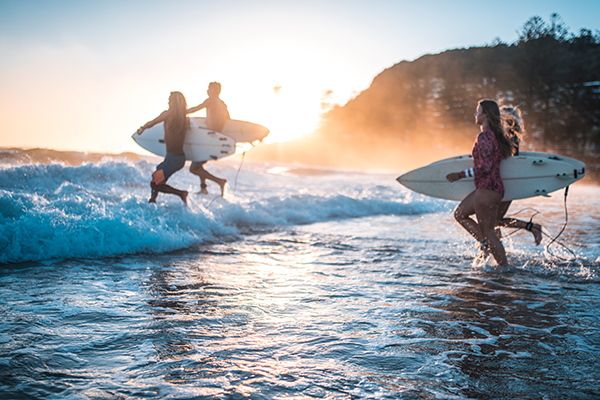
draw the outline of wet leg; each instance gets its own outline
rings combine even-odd
[[[518,219],[512,218],[504,218],[499,221],[499,225],[510,228],[525,229],[531,232],[534,238],[534,241],[536,246],[540,244],[542,239],[542,226],[539,224],[531,222],[526,222]]]
[[[499,193],[485,189],[478,189],[475,193],[475,210],[480,230],[484,237],[496,262],[501,266],[507,266],[507,261],[506,254],[503,246],[500,240],[495,234],[495,230],[498,214],[498,206],[502,197]]]
[[[208,194],[206,180],[211,180],[215,182],[220,186],[221,190],[221,196],[225,196],[225,188],[228,180],[219,178],[213,175],[204,169],[202,165],[190,165],[190,172],[200,177],[201,184],[201,188],[200,193],[203,194]]]
[[[159,192],[155,189],[155,185],[152,181],[151,183],[151,196],[149,200],[149,203],[156,203],[156,200]]]
[[[454,212],[454,216],[457,222],[463,226],[475,239],[481,243],[485,240],[483,235],[477,222],[474,221],[470,216],[475,214],[475,190],[463,200],[456,208]]]
[[[174,194],[180,197],[183,202],[187,204],[187,200],[188,192],[186,191],[176,189],[166,184],[167,183],[158,185],[153,182],[151,184],[154,194],[154,191],[159,192],[170,194]]]

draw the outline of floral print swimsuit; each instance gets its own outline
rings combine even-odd
[[[478,135],[472,149],[473,163],[474,181],[476,189],[485,189],[492,190],[499,193],[504,197],[504,188],[500,174],[500,165],[502,157],[497,140],[493,132],[490,128],[485,128]]]

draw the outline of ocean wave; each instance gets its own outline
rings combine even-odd
[[[0,263],[14,263],[52,259],[91,258],[140,253],[161,253],[245,234],[301,224],[378,215],[404,215],[436,212],[447,208],[447,203],[401,191],[399,186],[382,185],[363,175],[327,173],[326,179],[306,181],[303,175],[285,176],[267,173],[266,167],[246,171],[239,193],[226,198],[190,196],[190,205],[186,208],[176,196],[160,195],[158,205],[148,204],[149,180],[155,165],[146,161],[111,160],[96,163],[86,162],[76,167],[60,163],[21,163],[0,169]],[[198,184],[196,177],[188,173],[178,173],[172,178],[174,186],[191,189]],[[222,167],[224,176],[237,176],[238,171],[232,167]]]
[[[130,152],[118,154],[91,153],[67,151],[62,151],[40,148],[27,149],[11,148],[0,148],[0,167],[14,166],[20,164],[39,163],[43,164],[58,163],[67,165],[78,166],[87,162],[97,163],[106,160],[124,160],[133,162],[157,159],[153,156],[144,156]]]

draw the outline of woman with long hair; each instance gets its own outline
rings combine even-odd
[[[464,171],[451,173],[446,176],[448,181],[453,182],[463,178],[473,176],[476,190],[467,196],[456,208],[454,214],[455,219],[472,235],[480,242],[482,249],[490,251],[500,266],[507,266],[506,253],[500,240],[496,235],[495,230],[498,214],[498,207],[504,195],[504,187],[500,175],[500,164],[502,160],[512,155],[514,151],[514,146],[505,135],[498,104],[492,100],[480,100],[475,115],[476,124],[480,125],[481,131],[478,135],[472,149],[473,163],[473,168]],[[470,217],[474,213],[477,218],[477,222]]]
[[[164,123],[165,138],[164,139],[167,153],[163,162],[159,164],[152,176],[151,185],[151,196],[149,200],[150,203],[155,203],[159,192],[178,195],[186,205],[187,201],[188,192],[176,189],[166,184],[169,177],[182,168],[185,164],[185,155],[183,149],[184,138],[190,126],[189,119],[186,114],[187,108],[187,103],[185,98],[181,92],[171,92],[169,99],[169,108],[153,120],[146,123],[138,129],[137,134],[141,135],[144,130],[152,127],[161,122]]]
[[[501,116],[506,128],[506,133],[509,139],[513,144],[515,148],[515,156],[519,155],[519,146],[522,139],[525,134],[525,129],[521,111],[516,107],[509,105],[505,105],[500,108]],[[540,245],[542,238],[542,226],[536,223],[523,221],[518,219],[505,216],[512,202],[510,201],[504,201],[500,203],[498,213],[498,227],[518,228],[530,231],[534,237],[534,241],[536,245]]]

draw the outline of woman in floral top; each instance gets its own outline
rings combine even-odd
[[[482,249],[491,251],[497,263],[502,266],[507,266],[506,254],[500,239],[496,236],[495,227],[497,223],[498,207],[504,195],[504,187],[500,175],[500,162],[514,153],[514,146],[505,135],[498,104],[492,100],[480,100],[475,115],[476,123],[481,126],[481,130],[472,148],[473,168],[460,172],[450,173],[446,177],[451,183],[466,177],[474,177],[476,190],[466,197],[456,208],[454,214],[456,220],[472,235],[481,243]],[[477,223],[470,217],[474,213],[477,218]]]

